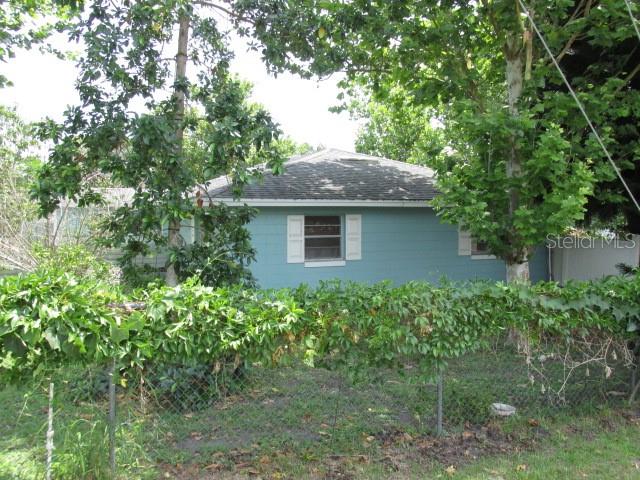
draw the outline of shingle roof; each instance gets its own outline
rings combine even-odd
[[[242,199],[251,200],[266,199],[289,200],[348,200],[390,201],[422,201],[431,200],[436,194],[434,183],[434,172],[429,168],[384,158],[332,149],[326,149],[321,151],[293,158],[285,162],[285,172],[279,176],[265,171],[263,180],[243,187]],[[218,177],[207,184],[208,196],[212,198],[232,198],[232,190],[227,177]]]

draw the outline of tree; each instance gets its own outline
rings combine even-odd
[[[573,87],[579,92],[589,92],[588,96],[581,96],[592,119],[600,128],[600,134],[604,136],[611,154],[636,198],[640,197],[640,132],[638,125],[640,114],[640,40],[635,34],[624,0],[604,2],[576,1],[571,6],[571,15],[561,28],[551,30],[552,50]],[[596,179],[593,195],[588,198],[586,226],[604,225],[634,233],[640,233],[640,214],[609,163],[593,140],[591,133],[582,122],[567,122],[560,119],[577,155],[593,159],[593,169]],[[581,117],[575,105],[558,94],[560,114],[564,109],[564,118]],[[542,87],[543,95],[555,95],[565,87],[551,82]],[[636,19],[640,18],[640,5],[636,2],[628,2]]]
[[[390,92],[389,102],[382,102],[376,101],[361,93],[357,95],[351,94],[354,98],[346,107],[350,112],[352,117],[366,122],[359,128],[355,144],[356,150],[359,152],[411,163],[427,165],[431,163],[442,154],[446,141],[443,129],[437,127],[437,121],[436,112],[432,109],[413,104],[413,100],[398,88]]]
[[[247,32],[261,40],[264,57],[274,71],[287,69],[306,75],[326,75],[342,70],[347,76],[345,83],[356,81],[372,92],[375,100],[387,105],[394,91],[399,88],[415,106],[435,109],[451,139],[451,156],[435,163],[441,193],[434,204],[443,218],[468,229],[508,264],[508,281],[528,280],[528,258],[547,235],[560,234],[582,217],[593,180],[589,161],[603,159],[597,144],[587,137],[585,125],[568,93],[563,89],[560,77],[535,36],[518,0],[449,1],[423,0],[380,2],[357,0],[352,2],[243,0],[236,3],[241,17],[251,23]],[[583,22],[584,10],[592,1],[569,2],[549,0],[530,2],[537,23],[546,34],[556,52],[566,45],[571,49],[571,37]],[[623,14],[624,0],[600,4],[594,33],[606,43],[634,37],[632,23]],[[603,112],[603,92],[611,96],[613,87],[625,91],[632,72],[624,64],[602,88],[580,91],[587,106]],[[566,131],[580,132],[587,148],[576,152]],[[555,89],[541,93],[546,85]]]
[[[26,227],[36,219],[36,209],[29,197],[29,187],[30,177],[37,168],[40,161],[37,150],[37,145],[28,125],[23,122],[12,109],[0,106],[0,267],[22,270],[31,268],[36,262],[32,247],[34,242],[32,230]]]
[[[7,0],[0,5],[0,62],[5,62],[14,57],[17,49],[29,49],[36,45],[62,56],[62,52],[56,50],[46,43],[52,32],[64,29],[66,22],[72,14],[78,10],[80,1],[76,0]],[[0,88],[12,83],[10,79],[4,75],[0,74]]]
[[[556,17],[556,25],[544,24],[540,27],[547,36],[558,61],[573,87],[580,92],[590,92],[589,96],[582,96],[591,117],[608,141],[606,145],[636,197],[640,195],[640,164],[637,153],[640,146],[640,132],[637,127],[640,92],[640,49],[623,1],[610,2],[597,8],[594,2],[575,1],[567,12],[572,13],[568,18]],[[597,229],[608,228],[636,233],[640,232],[640,215],[599,146],[594,141],[575,103],[557,77],[546,75],[534,93],[546,103],[543,114],[563,127],[563,136],[570,141],[575,158],[591,159],[595,182],[593,194],[589,196],[584,226]],[[419,149],[420,138],[411,127],[417,123],[411,111],[398,113],[398,99],[372,99],[363,117],[369,119],[358,141],[363,151],[374,153],[381,143],[398,151],[398,159],[403,152]],[[397,90],[395,96],[411,101],[411,93]],[[397,122],[399,117],[412,120],[402,123]],[[434,156],[425,154],[426,162]],[[451,130],[443,129],[445,136]],[[545,22],[544,16],[537,21]]]
[[[70,39],[84,43],[84,52],[79,61],[78,91],[82,105],[69,108],[61,125],[49,120],[41,125],[40,134],[54,143],[49,159],[40,172],[34,193],[44,214],[54,210],[62,198],[72,199],[82,206],[100,202],[101,198],[86,180],[97,173],[110,175],[114,182],[136,190],[131,203],[117,210],[105,226],[105,241],[112,246],[123,246],[125,264],[154,248],[168,247],[171,253],[166,275],[167,284],[176,284],[175,255],[181,246],[181,221],[205,215],[194,199],[196,184],[225,172],[229,175],[238,195],[241,187],[259,172],[249,166],[256,160],[277,171],[282,160],[271,144],[279,135],[279,130],[266,111],[248,103],[246,86],[228,72],[232,52],[228,49],[226,33],[215,15],[219,13],[231,14],[221,3],[172,0],[125,1],[97,0],[87,3],[86,11],[77,15],[69,31]],[[190,162],[186,145],[190,137],[203,123],[210,125],[200,137],[200,159],[198,163]],[[175,57],[167,57],[165,50],[175,44]],[[188,106],[198,112],[198,116],[188,115]],[[192,76],[187,75],[188,68],[192,68]],[[164,236],[162,224],[168,227]]]
[[[281,158],[289,158],[298,155],[302,155],[322,149],[319,147],[314,147],[307,143],[300,143],[289,137],[285,136],[278,139],[273,142],[273,146]]]

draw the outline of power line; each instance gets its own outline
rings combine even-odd
[[[534,30],[561,76],[570,93],[588,124],[591,130],[621,182],[638,211],[640,212],[640,205],[627,184],[605,145],[590,119],[582,103],[571,86],[543,36],[529,12],[526,6],[522,0],[518,0],[523,11],[529,19]]]
[[[638,26],[638,22],[635,18],[633,14],[629,0],[624,0],[627,7],[628,12],[632,22],[632,24],[634,28],[639,40],[640,40],[640,30]]]

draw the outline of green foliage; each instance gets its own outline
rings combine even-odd
[[[377,365],[398,365],[407,359],[418,361],[426,372],[435,364],[476,349],[483,345],[487,335],[495,331],[499,319],[492,315],[492,305],[488,302],[478,302],[477,296],[469,295],[465,289],[448,286],[439,287],[426,283],[413,282],[394,289],[388,282],[371,286],[353,283],[341,284],[336,282],[322,284],[316,291],[310,291],[302,287],[296,292],[302,307],[313,319],[309,321],[310,331],[306,339],[307,360],[311,362],[317,356],[321,362],[334,362],[355,367],[368,364]]]
[[[90,279],[79,280],[67,274],[55,270],[51,272],[40,272],[0,279],[0,371],[18,375],[27,372],[36,371],[74,362],[99,362],[114,354],[110,338],[121,332],[122,320],[107,305],[119,297],[103,284]]]
[[[534,246],[542,244],[548,235],[560,235],[583,216],[593,177],[587,165],[580,159],[572,158],[571,145],[564,137],[564,133],[558,125],[522,114],[518,120],[512,120],[503,109],[479,114],[471,109],[459,115],[456,123],[450,126],[454,153],[449,157],[436,160],[433,164],[438,173],[438,187],[441,194],[433,202],[444,220],[463,225],[488,244],[491,251],[512,264],[527,260]],[[521,175],[510,179],[507,173],[507,152],[512,146],[513,131],[517,131],[517,149],[523,159]],[[514,209],[510,204],[510,189],[518,191],[518,202]],[[504,185],[510,188],[497,188],[496,185]]]
[[[319,147],[315,148],[307,143],[300,143],[287,136],[281,137],[273,142],[273,148],[277,151],[279,156],[286,159],[296,155],[301,155],[313,152],[315,150],[319,149]]]
[[[243,185],[261,174],[251,165],[258,162],[277,171],[282,160],[271,144],[281,133],[267,111],[248,101],[248,86],[228,72],[232,53],[227,46],[228,38],[216,15],[219,11],[204,5],[195,6],[188,2],[149,0],[130,2],[95,0],[86,4],[86,11],[77,15],[68,31],[71,40],[82,42],[85,51],[78,61],[79,78],[77,84],[80,104],[67,110],[64,122],[45,121],[39,127],[40,136],[53,142],[48,162],[41,170],[33,192],[43,214],[53,211],[63,198],[73,199],[80,207],[102,201],[87,179],[99,174],[108,176],[117,184],[135,189],[131,202],[117,209],[105,225],[104,243],[120,247],[125,251],[122,261],[126,264],[154,249],[180,248],[178,226],[182,220],[195,218],[202,211],[196,207],[196,186],[207,187],[207,182],[218,175],[227,174],[238,196]],[[174,43],[178,25],[183,28],[179,54],[168,55],[164,47]],[[176,283],[172,261],[167,266],[167,280]],[[194,72],[193,78],[178,72],[186,70],[185,61]],[[167,57],[173,56],[181,68],[174,69]],[[187,95],[193,111],[184,114]],[[141,103],[146,107],[143,113],[135,113]],[[169,226],[169,235],[163,235],[162,226]]]
[[[39,45],[60,56],[63,54],[46,43],[51,34],[63,28],[67,20],[79,8],[80,0],[10,0],[3,3],[0,9],[0,61],[5,62],[15,57],[16,52],[20,49],[30,49],[35,45]],[[13,83],[4,75],[0,75],[0,88]]]
[[[176,269],[179,279],[183,281],[196,275],[204,285],[216,287],[227,286],[238,284],[247,287],[251,287],[255,285],[251,271],[247,268],[250,262],[255,259],[255,250],[252,246],[249,231],[244,227],[255,214],[254,210],[247,207],[230,207],[220,204],[200,209],[199,220],[197,230],[199,237],[195,243],[183,246],[175,252],[175,261]]]
[[[196,365],[209,365],[216,371],[229,367],[234,370],[242,365],[248,366],[255,361],[267,365],[276,362],[284,355],[295,336],[301,311],[288,291],[248,291],[238,287],[214,288],[201,285],[197,280],[193,279],[173,288],[161,287],[141,294],[137,299],[146,303],[146,310],[131,316],[143,318],[146,323],[141,340],[136,340],[142,354],[160,363],[171,364],[182,358]]]
[[[52,274],[57,274],[61,275],[67,273],[76,278],[91,278],[100,281],[106,282],[116,280],[115,276],[117,270],[113,265],[98,257],[83,246],[79,245],[63,245],[58,247],[48,248],[41,246],[37,246],[34,253],[36,257],[39,271],[43,271]]]
[[[0,371],[14,377],[62,365],[99,363],[107,358],[117,357],[124,369],[143,368],[149,363],[171,365],[178,363],[188,366],[206,365],[216,373],[228,369],[232,371],[255,362],[270,364],[279,361],[295,338],[300,310],[287,291],[273,292],[252,292],[238,288],[216,289],[203,286],[194,279],[174,288],[160,286],[134,296],[136,300],[145,302],[146,310],[127,313],[116,307],[125,298],[112,288],[89,278],[80,281],[54,270],[0,279]]]
[[[123,288],[127,291],[131,291],[137,289],[146,288],[151,284],[155,285],[164,284],[164,278],[161,273],[152,265],[130,263],[126,262],[121,267],[123,283],[122,281]]]
[[[395,288],[386,282],[374,285],[325,283],[314,291],[302,286],[294,293],[305,313],[305,358],[311,364],[347,366],[353,371],[362,366],[400,365],[407,361],[418,362],[424,373],[431,375],[434,367],[487,345],[487,341],[502,335],[511,327],[524,332],[534,344],[551,339],[568,345],[575,340],[606,335],[624,339],[638,336],[640,314],[640,277],[630,278],[610,277],[598,282],[575,282],[563,287],[551,282],[534,285],[477,282],[435,285],[414,282]]]
[[[356,95],[355,90],[350,94],[355,97],[347,107],[352,116],[366,122],[360,127],[356,141],[356,150],[359,152],[422,165],[433,165],[435,159],[443,154],[443,149],[446,145],[445,130],[432,125],[437,115],[436,111],[415,104],[405,92],[399,89],[393,89],[389,94],[389,101],[382,102],[364,98],[360,95]]]
[[[512,328],[524,333],[534,345],[552,340],[568,347],[573,342],[609,337],[624,341],[638,336],[640,321],[640,277],[611,277],[600,281],[571,283],[562,288],[553,282],[534,285],[476,282],[436,285],[414,282],[396,288],[387,282],[374,285],[332,282],[324,283],[315,289],[302,286],[294,291],[250,291],[237,286],[213,289],[192,278],[178,287],[152,286],[129,297],[145,307],[128,313],[111,305],[126,298],[120,293],[89,277],[81,281],[55,271],[0,279],[0,371],[14,377],[68,364],[97,363],[115,356],[126,377],[159,375],[168,381],[167,392],[175,391],[181,376],[188,382],[204,378],[216,388],[230,388],[238,374],[253,364],[272,365],[300,355],[311,365],[344,367],[357,374],[359,367],[417,365],[424,378],[452,359],[477,350]]]

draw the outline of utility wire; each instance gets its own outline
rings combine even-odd
[[[640,30],[638,26],[638,20],[636,20],[633,14],[631,6],[629,0],[625,0],[625,3],[634,28],[639,40],[640,40]]]
[[[571,86],[542,34],[535,23],[526,6],[522,0],[518,0],[523,11],[530,21],[532,26],[562,78],[571,95],[575,101],[588,124],[597,141],[604,152],[609,162],[613,168],[635,206],[640,213],[640,205],[627,184],[605,145],[590,119],[582,103]]]

